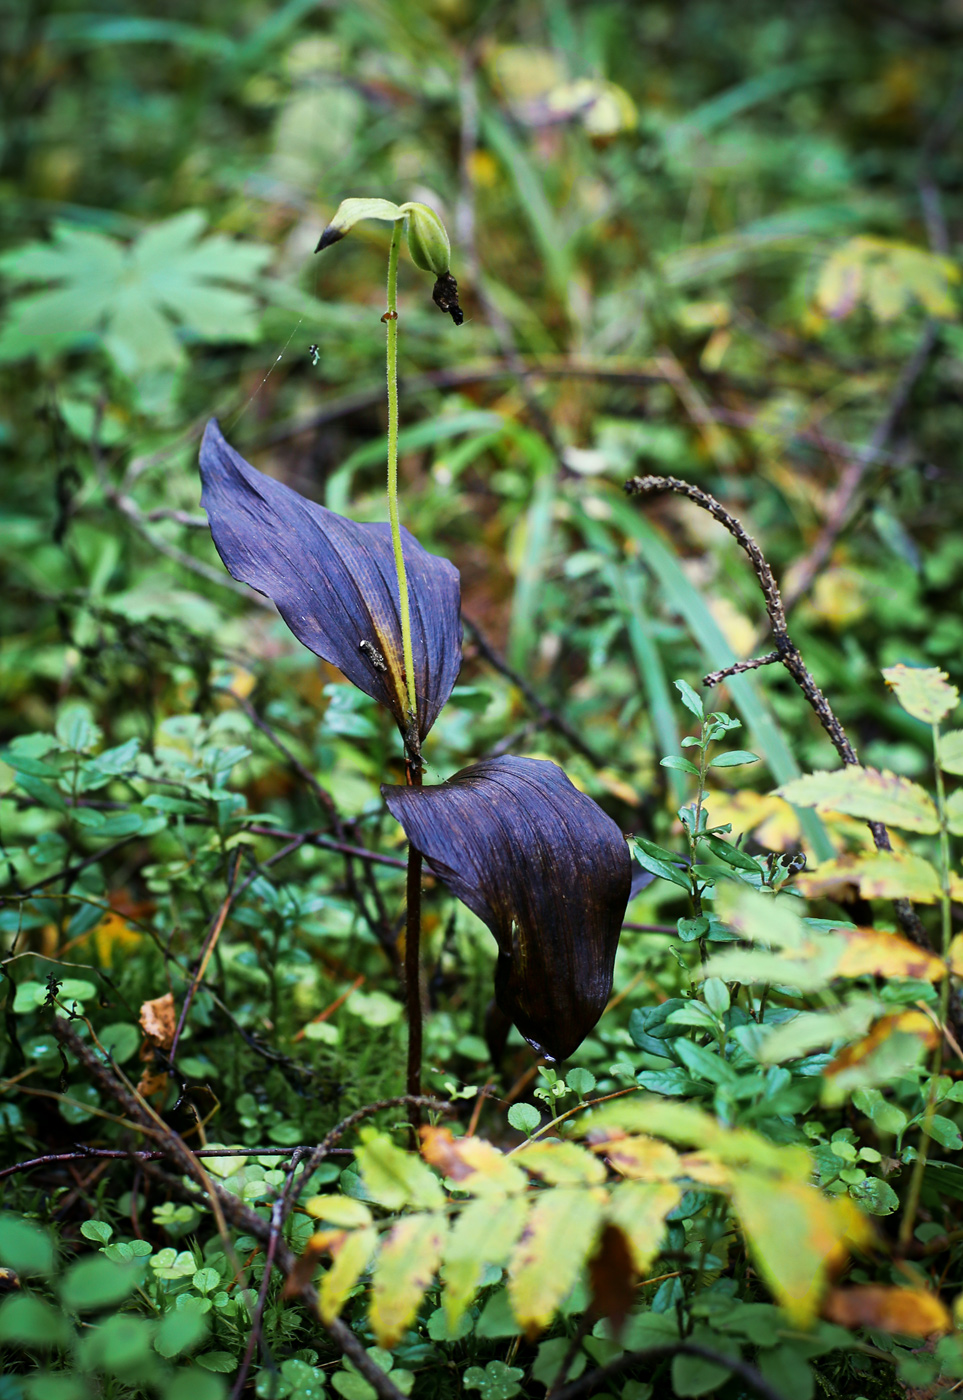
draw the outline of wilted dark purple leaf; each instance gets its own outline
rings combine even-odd
[[[397,582],[389,524],[354,522],[311,501],[252,467],[226,441],[215,419],[207,424],[201,448],[202,506],[207,512],[215,546],[230,575],[271,598],[296,637],[314,653],[338,667],[353,684],[389,708],[404,736],[408,726]],[[407,530],[401,529],[410,600],[419,739],[424,738],[452,691],[461,663],[460,589],[458,572],[450,562],[427,552]]]
[[[632,866],[627,844],[617,826],[592,799],[577,790],[558,766],[548,761],[506,756],[470,766],[442,784],[425,788],[383,786],[385,802],[429,867],[494,933],[499,949],[495,987],[497,1004],[536,1049],[557,1061],[571,1054],[597,1022],[611,993],[614,961],[630,888]]]

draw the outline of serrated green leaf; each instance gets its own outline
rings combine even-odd
[[[377,1342],[387,1348],[395,1346],[412,1322],[440,1261],[447,1231],[447,1222],[441,1214],[425,1213],[403,1217],[391,1230],[381,1247],[374,1269],[369,1319]]]
[[[487,1265],[503,1266],[523,1229],[529,1211],[529,1201],[524,1197],[483,1199],[471,1202],[460,1212],[446,1240],[441,1274],[444,1287],[442,1301],[449,1327],[453,1331],[476,1291]]]
[[[777,789],[778,794],[794,805],[814,808],[820,812],[833,811],[921,833],[935,833],[940,827],[934,802],[920,785],[890,772],[848,765],[840,770],[807,774]]]
[[[329,1322],[339,1315],[351,1290],[368,1264],[377,1246],[377,1233],[372,1226],[347,1233],[338,1244],[331,1267],[324,1273],[319,1286],[319,1309],[322,1321]]]
[[[948,683],[947,674],[938,668],[916,668],[898,664],[883,670],[882,674],[887,683],[894,691],[901,706],[908,714],[929,724],[937,724],[957,707],[960,698],[958,688]]]
[[[955,729],[942,734],[939,739],[938,748],[938,757],[939,765],[944,771],[963,776],[963,729]],[[13,761],[8,758],[8,762]]]
[[[396,1210],[406,1206],[434,1209],[443,1205],[444,1192],[437,1178],[419,1156],[396,1147],[388,1136],[370,1127],[360,1129],[361,1145],[356,1148],[355,1157],[363,1181],[372,1198],[389,1209]]]
[[[534,1335],[549,1323],[562,1300],[574,1284],[593,1247],[603,1220],[603,1205],[593,1192],[582,1189],[557,1188],[545,1192],[536,1200],[523,1237],[515,1249],[509,1267],[509,1295],[514,1316],[529,1335]]]

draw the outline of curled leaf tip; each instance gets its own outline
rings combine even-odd
[[[329,224],[323,231],[315,249],[315,253],[322,251],[342,239],[345,235],[345,230],[337,228]]]
[[[430,788],[383,786],[382,791],[389,809],[429,867],[493,931],[498,947],[495,987],[497,1005],[538,1052],[556,1061],[570,1056],[598,1021],[610,996],[616,951],[631,885],[631,859],[621,830],[592,799],[577,790],[558,766],[546,760],[506,756],[481,762]]]
[[[354,522],[311,501],[248,464],[227,442],[214,418],[207,425],[201,447],[202,506],[206,510],[215,546],[230,575],[270,598],[297,639],[323,659],[338,667],[358,688],[388,708],[410,748],[413,738],[403,657],[398,589],[389,524]],[[450,562],[427,552],[408,531],[401,530],[410,598],[418,739],[423,740],[452,691],[461,663],[460,589],[458,572]]]

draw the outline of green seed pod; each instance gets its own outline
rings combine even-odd
[[[442,221],[434,211],[422,203],[409,202],[402,207],[408,216],[407,237],[409,251],[413,261],[418,268],[440,277],[448,273],[450,264],[450,242]]]

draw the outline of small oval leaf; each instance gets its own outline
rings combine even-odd
[[[506,756],[473,765],[442,784],[425,788],[385,786],[381,789],[389,808],[432,871],[491,928],[499,947],[495,1001],[535,1048],[555,1060],[573,1052],[597,1022],[610,995],[615,955],[630,888],[631,863],[627,845],[617,826],[592,799],[577,790],[558,766],[546,760]]]
[[[271,598],[297,639],[321,658],[340,668],[350,681],[390,710],[404,737],[408,729],[408,700],[404,674],[397,580],[388,523],[356,523],[311,501],[252,467],[226,441],[215,419],[207,424],[201,448],[202,506],[207,512],[214,544],[230,575]],[[402,529],[410,602],[419,737],[423,740],[452,691],[461,663],[460,589],[458,572],[450,562],[427,552],[408,531]]]

